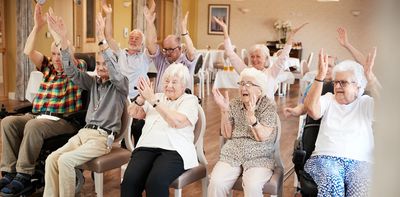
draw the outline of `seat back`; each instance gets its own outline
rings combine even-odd
[[[198,104],[198,119],[195,126],[194,131],[194,142],[198,159],[201,164],[207,165],[207,161],[204,154],[204,136],[206,129],[206,119],[204,111],[200,104]]]
[[[25,98],[30,102],[32,103],[32,102],[34,98],[38,92],[41,82],[43,78],[43,73],[39,71],[32,71],[30,74],[30,75],[27,87],[25,94]]]
[[[197,59],[195,68],[194,73],[195,74],[197,74],[201,67],[202,67],[203,63],[203,56],[204,55],[200,54]]]
[[[125,105],[122,116],[121,117],[121,128],[120,132],[115,138],[114,142],[116,143],[120,143],[120,142],[123,138],[125,142],[128,150],[132,151],[134,146],[133,146],[131,133],[131,129],[132,119],[129,115],[128,110],[128,108],[130,104],[131,103],[129,98],[128,97],[125,101]]]

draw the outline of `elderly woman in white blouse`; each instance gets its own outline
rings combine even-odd
[[[318,196],[367,196],[370,179],[372,156],[374,142],[372,124],[373,118],[374,98],[377,94],[376,87],[377,81],[372,71],[376,50],[376,48],[373,53],[369,54],[364,67],[355,61],[347,60],[337,64],[333,70],[334,94],[330,93],[321,96],[322,87],[328,67],[327,58],[322,49],[319,58],[318,73],[312,86],[310,91],[305,100],[305,105],[308,114],[314,119],[318,119],[322,117],[320,128],[314,150],[310,159],[306,161],[305,168],[306,172],[310,174],[318,186]],[[366,86],[372,96],[363,95]]]
[[[290,33],[288,40],[283,49],[281,54],[279,55],[278,59],[275,63],[271,65],[270,55],[269,50],[265,45],[261,44],[256,44],[252,46],[249,50],[250,66],[255,68],[263,72],[266,76],[266,86],[267,90],[266,94],[269,99],[274,99],[274,94],[277,89],[277,78],[279,74],[284,68],[285,62],[288,60],[290,51],[292,47],[291,43],[292,43],[294,35],[303,27],[309,23],[305,23],[297,28],[293,29]],[[232,65],[239,74],[247,67],[244,61],[234,52],[228,32],[227,26],[223,21],[218,19],[215,16],[214,19],[222,28],[224,33],[224,41],[225,51],[230,60]]]
[[[153,87],[148,79],[140,78],[137,86],[139,91],[139,95],[133,102],[129,108],[129,112],[131,116],[137,119],[146,119],[142,134],[134,151],[133,151],[131,159],[125,172],[123,181],[121,185],[121,197],[141,196],[144,189],[146,192],[146,196],[155,197],[168,197],[169,193],[168,189],[171,182],[172,182],[186,170],[197,166],[198,164],[194,143],[194,128],[198,118],[198,100],[196,96],[184,92],[190,78],[189,69],[181,64],[174,63],[169,66],[164,73],[162,81],[163,85],[163,93],[154,93]]]

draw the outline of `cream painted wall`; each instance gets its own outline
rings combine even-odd
[[[339,46],[336,39],[336,27],[341,26],[347,28],[350,33],[350,38],[354,45],[364,52],[368,50],[374,43],[364,42],[365,36],[363,35],[364,29],[362,25],[367,18],[363,11],[360,16],[356,17],[351,15],[351,10],[357,9],[364,10],[362,3],[369,0],[358,0],[322,3],[312,0],[303,0],[299,1],[287,0],[247,0],[243,1],[230,1],[231,9],[230,33],[232,41],[239,49],[243,48],[247,48],[256,43],[264,43],[268,40],[277,40],[277,34],[273,27],[273,23],[278,19],[291,21],[294,27],[306,22],[311,23],[295,36],[295,41],[301,41],[303,45],[303,57],[307,57],[310,52],[318,53],[319,49],[322,47],[326,48],[329,53],[343,59],[352,57],[346,51]],[[198,4],[198,14],[197,48],[204,48],[208,45],[215,49],[219,43],[223,41],[223,36],[215,35],[207,35],[208,4],[226,4],[228,1],[220,0],[200,0]],[[250,10],[249,12],[244,14],[239,11],[239,8],[246,8]],[[313,67],[315,67],[317,61],[314,61]]]
[[[122,3],[126,1],[127,0],[114,0],[113,5],[113,15],[114,13],[113,20],[113,36],[115,40],[119,43],[122,48],[124,48],[128,47],[128,41],[129,37],[123,37],[125,36],[123,34],[124,28],[128,28],[128,36],[129,36],[129,32],[132,30],[131,27],[132,21],[131,23],[132,17],[131,18],[132,9],[132,5],[128,6],[129,7],[124,7]]]

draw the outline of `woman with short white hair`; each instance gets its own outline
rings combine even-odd
[[[370,173],[374,143],[372,124],[373,118],[374,98],[363,94],[368,82],[369,89],[374,90],[377,83],[376,78],[372,71],[376,50],[369,54],[366,65],[363,66],[352,60],[347,60],[336,65],[333,71],[334,94],[330,93],[321,96],[322,86],[327,70],[327,58],[322,49],[319,58],[318,73],[312,86],[310,91],[305,100],[305,106],[309,115],[314,119],[322,118],[320,127],[314,150],[311,156],[307,161],[304,168],[306,172],[310,174],[318,186],[318,196],[367,196],[370,179]],[[377,91],[373,91],[369,93],[376,97]]]
[[[179,63],[173,63],[166,69],[162,79],[163,89],[163,93],[154,93],[153,86],[147,78],[140,78],[137,85],[139,92],[139,96],[135,98],[128,110],[130,115],[134,118],[139,119],[146,119],[140,138],[125,172],[123,181],[121,185],[121,196],[141,196],[143,190],[146,190],[146,195],[156,197],[165,197],[169,196],[169,185],[186,170],[197,166],[198,162],[194,144],[194,128],[198,118],[198,100],[196,96],[184,93],[190,77],[188,68]]]
[[[273,156],[274,150],[274,144],[277,132],[277,116],[275,102],[266,96],[267,92],[266,82],[264,73],[254,68],[244,68],[240,75],[239,88],[240,96],[230,101],[227,92],[225,98],[217,89],[213,89],[214,98],[220,109],[221,113],[221,128],[222,136],[227,139],[221,150],[220,159],[215,166],[212,172],[208,192],[208,197],[216,197],[227,196],[233,185],[242,172],[243,167],[243,186],[245,196],[262,196],[262,189],[264,185],[272,176],[275,163]]]

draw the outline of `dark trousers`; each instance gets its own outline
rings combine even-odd
[[[131,134],[133,135],[134,143],[134,147],[136,147],[138,141],[142,133],[142,129],[145,123],[145,120],[141,119],[142,120],[138,119],[134,119],[134,117],[132,122],[131,129]]]
[[[124,175],[123,181],[121,184],[121,197],[141,197],[143,190],[146,190],[146,197],[169,197],[169,185],[185,171],[183,161],[180,155],[175,151],[171,151],[158,148],[153,148],[139,147],[133,151],[131,158]]]

